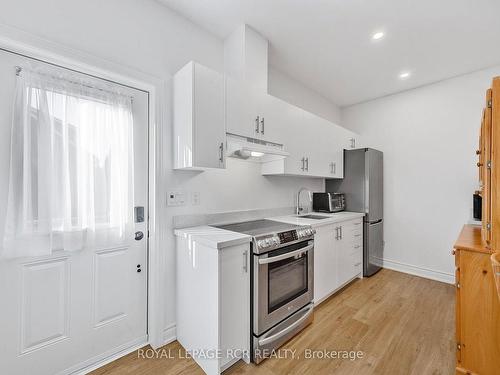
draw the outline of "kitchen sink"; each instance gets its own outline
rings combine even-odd
[[[307,215],[297,215],[297,217],[301,218],[310,219],[319,220],[326,219],[330,218],[327,216],[323,216],[311,214]]]

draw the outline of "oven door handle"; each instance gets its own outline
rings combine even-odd
[[[292,324],[281,331],[268,337],[258,340],[259,346],[263,346],[278,339],[282,337],[290,332],[298,326],[312,314],[314,305],[313,307],[312,303],[311,305],[304,313],[304,315]]]
[[[262,265],[263,264],[267,264],[275,262],[294,257],[297,255],[307,252],[313,249],[314,245],[309,245],[307,246],[292,252],[272,257],[268,258],[258,259],[258,263]]]

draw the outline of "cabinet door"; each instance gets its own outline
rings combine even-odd
[[[492,90],[488,89],[486,96],[486,106],[484,112],[483,125],[482,123],[483,133],[481,139],[482,145],[480,157],[480,161],[482,168],[480,168],[480,173],[482,173],[482,183],[483,187],[482,192],[482,224],[483,228],[482,233],[483,239],[489,246],[492,241],[492,232],[494,224],[492,218],[492,191],[491,187],[492,177],[492,173],[491,169],[485,166],[492,158],[492,109],[490,105],[492,98]],[[490,230],[488,227],[490,225]]]
[[[500,324],[498,320],[500,313],[500,303],[496,291],[490,258],[490,254],[486,254],[467,251],[460,251],[459,266],[460,278],[460,309],[459,313],[461,348],[460,358],[462,367],[476,374],[497,374],[500,360]]]
[[[284,174],[297,175],[309,175],[309,173],[306,169],[306,159],[311,141],[311,134],[308,130],[304,128],[304,111],[297,107],[289,105],[283,113],[283,121],[286,125],[282,138],[285,148],[285,150],[291,154],[284,160],[285,166]]]
[[[335,225],[326,225],[316,228],[316,231],[314,245],[314,302],[317,303],[325,298],[336,289],[338,284],[337,277],[337,273],[335,239]]]
[[[225,132],[224,117],[224,80],[222,75],[210,69],[196,63],[194,66],[193,111],[193,121],[194,165],[198,167],[209,168],[225,168],[224,155]]]
[[[230,247],[220,250],[220,275],[219,284],[220,296],[219,307],[220,311],[219,318],[220,330],[219,334],[222,353],[228,353],[228,351],[238,354],[248,353],[250,340],[250,280],[249,276],[250,268],[250,248],[249,244]],[[233,359],[222,356],[220,366],[223,367]],[[244,359],[248,362],[250,358],[246,357]]]
[[[254,138],[260,138],[260,109],[259,96],[257,90],[247,85],[241,81],[226,77],[226,89],[225,93],[226,111],[226,128],[228,133]]]
[[[260,138],[266,141],[272,142],[280,144],[284,144],[285,142],[286,133],[290,131],[290,121],[295,121],[291,116],[297,116],[298,112],[289,104],[280,99],[268,94],[263,94],[259,100],[260,110],[259,109],[260,117]]]

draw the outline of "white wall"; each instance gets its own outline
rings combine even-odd
[[[165,298],[164,325],[168,327],[175,323],[175,283],[174,240],[172,229],[172,217],[179,214],[216,212],[260,208],[288,207],[294,205],[294,193],[302,186],[317,191],[324,188],[322,180],[313,179],[260,176],[258,165],[229,159],[227,170],[198,173],[194,172],[172,172],[172,165],[170,95],[170,76],[191,59],[217,70],[223,71],[223,43],[203,30],[154,1],[146,0],[91,0],[81,1],[53,0],[49,1],[21,0],[14,1],[0,0],[0,35],[24,40],[41,48],[59,53],[65,51],[73,57],[81,55],[86,61],[107,69],[145,73],[144,77],[162,89],[158,101],[162,116],[160,120],[162,161],[159,178],[160,202],[164,217],[164,235],[165,267],[164,294]],[[201,192],[201,205],[173,208],[166,208],[166,193],[169,189],[181,187],[187,192]],[[300,92],[295,96],[300,99]]]
[[[478,175],[475,152],[478,145],[478,137],[485,92],[494,76],[500,75],[500,67],[481,71],[343,109],[342,114],[342,125],[362,134],[365,143],[384,152],[384,179],[385,261],[388,266],[443,280],[454,281],[454,261],[450,252],[461,228],[471,217],[472,195],[477,186]]]
[[[280,98],[287,102],[319,116],[325,119],[340,125],[341,111],[339,107],[315,91],[307,87],[281,71],[275,67],[269,65],[268,90],[269,94]]]

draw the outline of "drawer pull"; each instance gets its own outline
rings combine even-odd
[[[360,235],[362,234],[356,234],[353,236],[358,237],[362,236]]]
[[[356,267],[362,264],[360,263],[362,262],[359,262],[354,265]]]
[[[353,247],[356,249],[360,248],[360,245],[357,245]]]

